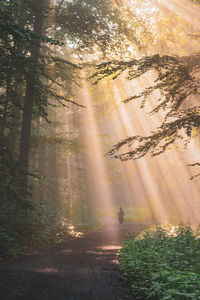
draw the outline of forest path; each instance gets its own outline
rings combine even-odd
[[[120,300],[133,299],[127,292],[119,273],[119,264],[116,256],[116,252],[121,246],[123,240],[128,232],[137,233],[144,229],[147,226],[143,224],[123,224],[120,228],[118,224],[107,225],[103,231],[93,232],[89,233],[81,238],[68,241],[43,249],[36,253],[22,257],[18,259],[0,264],[0,299],[3,300]]]

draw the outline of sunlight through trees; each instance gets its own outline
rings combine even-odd
[[[200,163],[199,148],[199,136],[200,56],[199,52],[200,34],[199,18],[200,12],[199,1],[182,0],[155,1],[73,0],[39,0],[35,1],[23,0],[7,0],[0,3],[0,51],[1,55],[0,88],[0,172],[1,176],[0,189],[0,241],[1,247],[0,254],[4,257],[17,255],[42,245],[63,240],[83,228],[100,228],[101,225],[117,224],[117,212],[121,206],[125,212],[125,222],[146,224],[191,222],[198,223],[200,207],[199,196],[200,188],[198,175]]]

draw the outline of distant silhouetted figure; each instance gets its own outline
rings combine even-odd
[[[124,218],[124,212],[122,208],[120,206],[120,209],[118,213],[118,219],[120,224],[123,224]]]

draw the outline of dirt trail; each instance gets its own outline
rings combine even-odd
[[[37,253],[22,257],[16,260],[5,262],[0,264],[0,299],[3,300],[118,300],[135,299],[128,295],[123,281],[120,277],[119,266],[116,256],[116,250],[119,249],[124,238],[128,232],[137,233],[147,227],[141,224],[137,225],[129,225],[125,224],[120,228],[116,225],[109,226],[103,231],[89,233],[82,238],[68,241],[60,244],[43,249]]]

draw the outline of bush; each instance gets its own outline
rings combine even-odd
[[[22,201],[15,201],[14,198],[12,202],[7,201],[4,205],[0,205],[1,212],[0,229],[0,258],[16,257],[17,255],[29,252],[35,248],[54,243],[59,242],[76,234],[67,223],[62,220],[60,211],[52,208],[48,203],[34,203],[30,200]]]
[[[177,226],[160,226],[145,231],[135,239],[129,239],[124,242],[124,246],[120,251],[120,267],[134,295],[134,299],[157,299],[161,300],[170,299],[200,299],[200,243],[199,228],[193,230],[190,226],[182,225]]]
[[[76,234],[67,223],[63,221],[61,214],[61,210],[54,207],[48,203],[48,201],[42,203],[33,201],[31,197],[31,191],[30,187],[24,187],[21,182],[20,166],[17,161],[13,160],[9,153],[6,145],[6,141],[4,141],[2,136],[0,136],[2,142],[0,145],[0,179],[1,177],[0,186],[0,259],[4,258],[15,257],[20,254],[28,252],[35,248],[52,243],[58,242],[67,238],[68,237]]]

